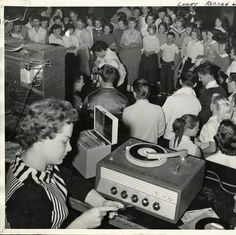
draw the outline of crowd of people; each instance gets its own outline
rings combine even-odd
[[[7,214],[9,224],[14,227],[60,227],[67,214],[65,203],[67,191],[78,196],[78,190],[82,191],[81,198],[95,207],[67,226],[73,228],[84,228],[97,227],[107,212],[116,211],[124,206],[116,202],[107,201],[96,192],[80,183],[81,187],[76,189],[68,181],[64,170],[57,167],[71,148],[69,143],[72,133],[73,124],[77,119],[75,108],[80,116],[79,122],[87,121],[86,128],[91,127],[94,118],[93,109],[95,105],[100,105],[119,118],[120,124],[128,128],[127,137],[131,136],[146,141],[176,150],[187,149],[189,154],[236,169],[236,47],[233,36],[227,27],[226,19],[217,15],[211,28],[204,28],[204,23],[198,18],[197,9],[189,8],[186,12],[174,7],[160,8],[155,15],[151,7],[120,8],[111,19],[105,20],[99,17],[95,18],[89,15],[84,20],[73,10],[69,11],[69,15],[63,15],[63,10],[48,8],[37,15],[32,15],[25,26],[21,21],[14,21],[12,27],[5,31],[8,37],[20,38],[40,43],[64,46],[67,52],[66,59],[66,70],[70,71],[71,76],[66,76],[73,84],[67,92],[72,95],[71,101],[74,109],[69,103],[50,99],[33,104],[20,126],[19,140],[24,149],[23,153],[19,152],[8,176],[7,203]],[[47,203],[51,200],[56,203],[50,211],[46,208],[28,206],[41,202]],[[163,104],[150,102],[149,96],[154,89],[158,97],[164,97]],[[32,188],[40,193],[29,200],[23,195],[31,193]],[[82,96],[82,91],[88,82],[94,88]],[[31,213],[35,215],[39,209],[39,217],[30,217]],[[44,181],[52,186],[44,188]],[[22,202],[30,210],[25,212]],[[55,154],[50,156],[52,148]],[[97,200],[91,202],[91,196]],[[19,208],[16,214],[14,208]]]
[[[82,18],[75,10],[64,11],[60,8],[47,7],[45,10],[29,16],[28,21],[24,26],[20,20],[13,21],[11,27],[7,25],[5,32],[10,37],[23,39],[41,43],[64,46],[67,52],[66,57],[66,83],[71,84],[66,89],[66,99],[71,101],[81,115],[81,120],[85,120],[88,125],[93,123],[93,109],[95,105],[101,105],[109,111],[117,116],[128,129],[130,135],[150,142],[157,143],[159,138],[161,144],[178,150],[182,146],[192,146],[190,151],[193,155],[206,157],[218,151],[214,138],[222,120],[230,119],[235,123],[236,51],[235,40],[229,29],[227,18],[220,15],[215,17],[215,23],[210,28],[206,28],[204,22],[198,16],[198,8],[161,7],[155,11],[150,7],[128,7],[119,8],[111,18],[107,19],[90,15]],[[163,105],[150,103],[148,98],[152,89],[158,91],[157,95],[166,99]],[[86,95],[80,96],[84,84],[90,82],[93,88]],[[133,96],[133,102],[130,98],[130,92]],[[194,144],[190,142],[195,137]]]

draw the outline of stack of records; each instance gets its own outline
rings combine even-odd
[[[88,131],[84,131],[80,133],[79,141],[84,147],[88,149],[106,145],[105,141],[93,130],[86,130]]]

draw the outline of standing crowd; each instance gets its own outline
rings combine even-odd
[[[224,120],[230,120],[235,128],[236,110],[236,43],[227,23],[227,18],[221,15],[215,17],[215,23],[209,28],[205,28],[205,23],[198,17],[198,9],[191,8],[163,7],[154,10],[150,7],[128,7],[119,8],[111,18],[107,19],[90,15],[82,18],[77,11],[48,7],[44,10],[28,17],[28,22],[24,24],[18,20],[6,26],[5,33],[8,37],[18,38],[40,43],[63,46],[66,51],[66,85],[66,99],[72,102],[81,115],[81,120],[92,123],[94,105],[101,105],[119,118],[122,123],[127,127],[131,136],[175,149],[187,148],[190,154],[200,157],[207,157],[218,152],[219,146],[215,138]],[[165,97],[164,105],[149,102],[150,93],[153,89],[157,91],[159,97]],[[85,95],[80,95],[84,85],[89,84],[94,88]],[[232,167],[236,168],[236,158],[232,158],[233,163]],[[130,99],[130,93],[135,101]]]

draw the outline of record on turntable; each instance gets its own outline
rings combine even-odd
[[[168,158],[149,158],[150,154],[163,154],[168,152],[163,148],[160,146],[154,144],[146,143],[138,143],[130,146],[127,146],[126,151],[126,157],[128,161],[138,166],[145,167],[157,167],[162,165],[166,163],[167,159]]]

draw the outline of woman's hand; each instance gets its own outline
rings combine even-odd
[[[85,212],[80,216],[73,221],[67,228],[72,229],[82,229],[95,228],[100,226],[105,215],[106,217],[107,212],[114,211],[114,212],[118,210],[119,208],[115,206],[104,206],[102,207],[98,207],[90,209]]]
[[[125,207],[124,206],[122,203],[116,201],[106,200],[105,200],[103,204],[103,206],[110,207],[114,207],[118,209],[114,212],[114,211],[109,212],[109,218],[112,219],[117,215],[117,212],[116,211]]]

